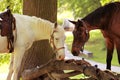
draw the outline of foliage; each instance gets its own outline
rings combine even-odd
[[[101,5],[99,0],[91,0],[93,1],[89,0],[68,0],[70,1],[66,0],[60,0],[59,2],[59,6],[63,6],[64,10],[65,9],[70,10],[72,11],[74,18],[75,18],[79,17],[77,16],[82,17],[86,15],[86,13],[88,13],[95,9]],[[68,7],[66,8],[64,8],[64,7]],[[63,5],[64,4],[66,5]]]
[[[10,54],[0,54],[0,66],[4,63],[9,63],[10,59]]]
[[[112,2],[120,1],[120,0],[102,0],[100,1],[102,5],[106,5],[104,4]]]
[[[0,0],[0,5],[1,3],[0,7],[0,11],[4,11],[8,5],[9,7],[10,5],[10,9],[11,9],[13,13],[17,13],[22,14],[22,0]]]
[[[58,0],[58,11],[59,13],[63,13],[64,11],[69,10],[72,12],[70,13],[74,15],[73,16],[75,19],[79,17],[81,18],[85,16],[89,13],[91,12],[102,5],[106,5],[104,4],[111,2],[118,1],[120,0]]]

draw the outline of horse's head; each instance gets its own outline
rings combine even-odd
[[[88,32],[86,24],[81,20],[77,20],[79,21],[69,21],[75,25],[75,27],[73,31],[73,37],[74,37],[72,45],[72,50],[71,50],[73,55],[77,56],[81,53],[79,52],[83,52],[84,47],[86,41],[87,43],[87,41],[89,37],[89,32]]]
[[[64,45],[65,37],[64,28],[61,26],[57,25],[57,23],[55,23],[53,32],[51,36],[51,43],[53,47],[54,51],[55,49],[56,55],[56,59],[59,60],[63,60],[65,57],[65,52]]]
[[[8,52],[12,52],[13,51],[13,47],[11,46],[13,41],[13,31],[15,28],[14,20],[15,22],[15,20],[9,8],[6,9],[8,10],[3,11],[5,12],[0,13],[0,46],[1,44],[3,48],[4,47],[3,49],[5,50],[0,49],[0,52],[7,52],[9,48],[10,51]]]

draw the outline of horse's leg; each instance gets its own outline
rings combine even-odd
[[[117,41],[115,41],[116,47],[118,57],[118,61],[120,65],[120,39],[117,39]]]
[[[14,57],[14,61],[13,66],[14,70],[12,80],[20,80],[20,78],[21,74],[19,74],[21,63],[25,50],[25,48],[18,48],[18,49],[15,54]]]
[[[106,40],[107,52],[107,57],[106,61],[107,63],[107,67],[106,68],[110,70],[111,70],[111,62],[113,54],[114,46],[114,42],[109,38],[105,38]]]
[[[13,66],[14,54],[11,54],[11,58],[10,62],[9,71],[7,78],[7,80],[11,80],[12,75],[13,71]]]

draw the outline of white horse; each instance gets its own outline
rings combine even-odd
[[[11,73],[13,73],[12,76],[12,80],[19,80],[18,77],[18,72],[19,72],[22,59],[25,52],[25,51],[29,49],[35,40],[36,41],[45,39],[49,39],[50,41],[51,35],[54,36],[54,40],[53,40],[55,44],[55,46],[57,50],[57,52],[56,59],[60,60],[64,59],[65,55],[64,52],[65,54],[64,44],[65,36],[64,32],[64,28],[60,26],[55,27],[54,28],[55,24],[50,22],[50,21],[35,17],[32,17],[24,15],[14,14],[12,15],[10,10],[8,8],[5,12],[1,13],[0,14],[0,27],[2,26],[0,38],[0,45],[3,45],[0,48],[0,52],[3,53],[7,53],[9,50],[11,46],[13,48],[14,45],[14,51],[12,55],[14,55],[13,60],[13,64],[10,68],[9,74],[7,79],[11,80]],[[13,45],[12,42],[10,43],[8,43],[8,39],[7,39],[6,35],[2,34],[2,30],[4,27],[4,24],[8,24],[7,23],[7,19],[9,22],[9,17],[12,16],[13,16],[15,20],[15,24],[16,28],[17,29],[13,30],[13,34],[14,38]],[[13,21],[12,23],[12,29],[13,27]],[[5,25],[6,26],[8,25]],[[9,25],[8,26],[9,28]]]

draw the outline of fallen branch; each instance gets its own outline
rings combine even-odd
[[[61,78],[62,77],[69,77],[75,74],[85,73],[84,74],[91,77],[95,79],[102,80],[117,80],[117,78],[99,69],[95,67],[90,65],[89,63],[84,60],[76,60],[78,61],[73,60],[69,61],[71,60],[65,61],[60,61],[54,60],[50,60],[49,62],[43,65],[36,68],[29,69],[24,71],[22,74],[22,76],[23,80],[27,80],[35,78],[40,76],[49,72],[60,70],[74,70],[78,72],[71,74],[73,73],[67,74],[58,74],[60,75],[53,73],[51,73],[53,76]]]
[[[53,72],[50,74],[56,78],[60,79],[63,78],[63,79],[66,78],[80,74],[82,73],[79,71],[72,71],[74,72],[70,72],[65,74],[66,73],[62,74],[61,72],[61,74],[56,72]]]

